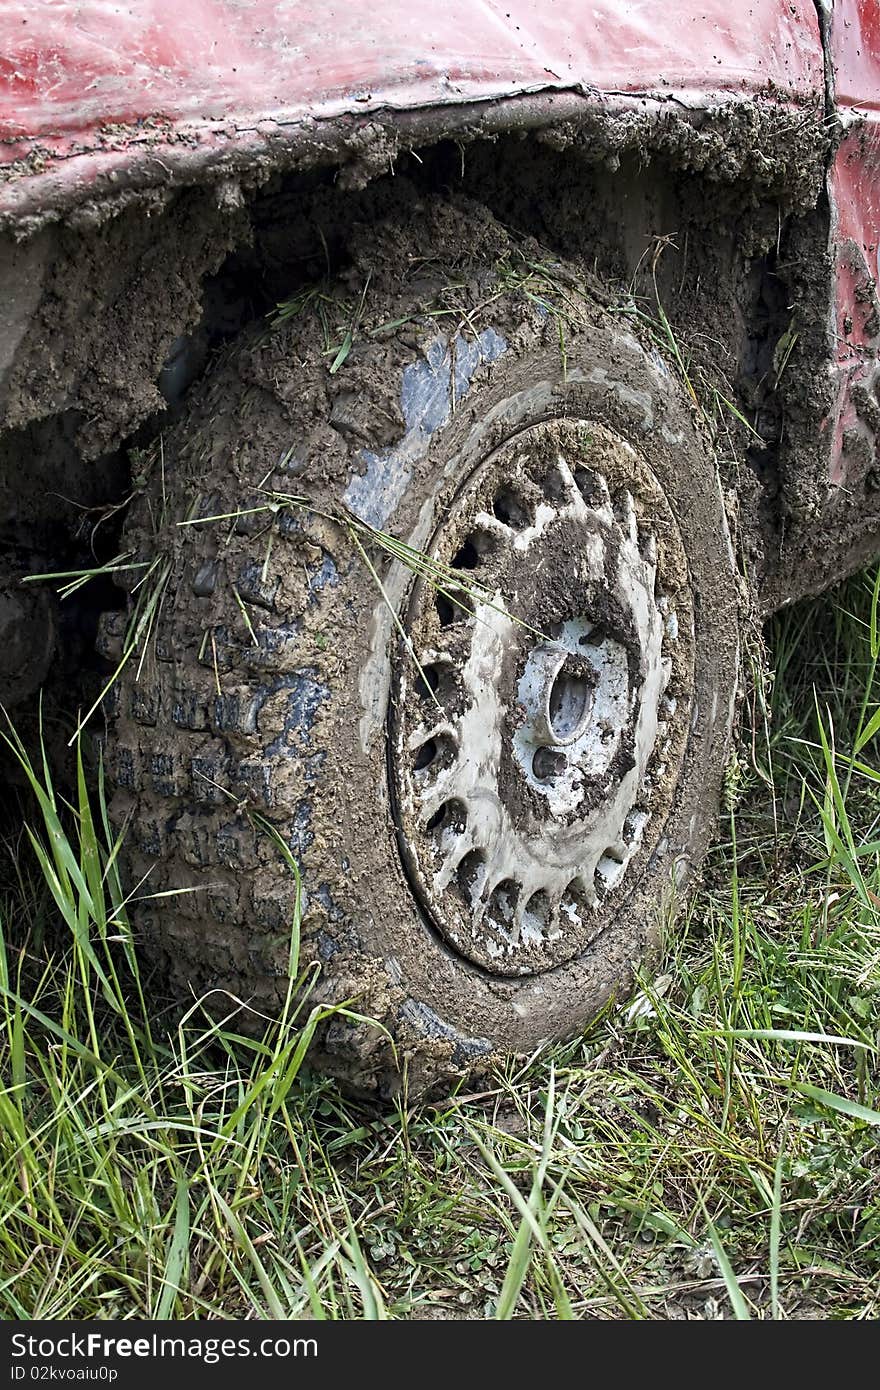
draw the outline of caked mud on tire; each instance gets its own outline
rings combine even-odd
[[[131,605],[153,584],[157,616],[142,663],[128,663],[111,703],[107,756],[117,818],[128,821],[128,875],[149,894],[133,912],[138,939],[165,962],[183,997],[224,990],[264,1015],[284,998],[295,882],[260,818],[272,823],[303,869],[303,954],[321,965],[315,1000],[348,1001],[382,1027],[339,1016],[323,1027],[315,1057],[357,1088],[391,1090],[398,1078],[389,1034],[417,1087],[448,1079],[494,1052],[524,1052],[577,1031],[614,991],[625,992],[655,938],[659,916],[705,850],[728,742],[737,673],[737,585],[720,490],[708,445],[665,362],[590,296],[571,267],[557,268],[567,317],[563,327],[513,268],[527,264],[487,216],[427,203],[411,228],[370,229],[355,257],[346,292],[356,297],[369,272],[369,318],[337,373],[316,298],[278,330],[247,335],[212,371],[168,434],[128,524],[127,547],[154,566]],[[390,556],[380,531],[430,556],[430,576]],[[108,656],[121,644],[122,615],[110,615],[103,630]]]

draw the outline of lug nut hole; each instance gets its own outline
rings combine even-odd
[[[549,782],[561,775],[567,764],[566,756],[562,753],[551,749],[542,747],[537,750],[534,756],[532,764],[532,771],[537,780],[544,782]]]

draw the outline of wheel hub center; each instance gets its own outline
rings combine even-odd
[[[556,644],[536,646],[529,659],[528,673],[520,684],[520,698],[527,704],[534,740],[544,747],[563,747],[574,743],[586,730],[592,713],[597,672],[583,659],[574,656],[564,648]]]
[[[536,647],[528,658],[518,686],[518,698],[527,716],[514,735],[513,748],[527,782],[546,798],[552,811],[558,814],[575,807],[586,792],[588,785],[609,768],[631,723],[638,691],[632,687],[627,648],[585,617],[564,621],[556,644]]]

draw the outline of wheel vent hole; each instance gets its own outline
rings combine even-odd
[[[635,807],[626,816],[623,828],[623,841],[628,846],[638,845],[645,827],[650,819],[650,813],[642,807]]]
[[[520,890],[518,885],[513,880],[505,879],[496,886],[490,898],[487,913],[497,924],[505,928],[512,926]]]
[[[436,759],[438,754],[438,743],[434,740],[429,738],[417,751],[413,765],[415,771],[419,772],[429,768]]]
[[[526,906],[523,918],[523,925],[525,930],[531,929],[543,936],[547,933],[552,924],[552,910],[549,896],[545,890],[539,890],[530,897]]]
[[[657,562],[657,542],[654,533],[645,525],[640,522],[637,527],[638,533],[638,547],[644,559],[655,566]]]
[[[435,605],[440,627],[445,628],[466,621],[473,615],[474,609],[473,603],[469,595],[463,591],[458,591],[451,595],[450,591],[443,592],[436,590]]]
[[[575,470],[575,482],[586,504],[590,507],[598,507],[609,504],[609,495],[607,485],[600,475],[589,469],[581,467]]]
[[[472,570],[477,568],[485,559],[491,544],[491,538],[484,533],[473,533],[465,541],[452,560],[452,568],[458,570]]]
[[[415,752],[413,763],[413,769],[415,773],[421,773],[444,766],[448,766],[453,760],[455,745],[453,739],[447,734],[441,734],[435,737],[427,739]]]
[[[559,465],[554,465],[540,478],[539,485],[544,495],[549,502],[560,505],[569,501],[565,479]]]
[[[524,502],[508,489],[502,489],[496,494],[493,504],[493,511],[496,518],[511,528],[519,530],[524,528],[530,524],[530,517]]]
[[[464,829],[466,824],[466,812],[463,803],[457,800],[450,800],[439,807],[426,824],[426,829],[430,832],[452,830],[460,834]]]
[[[441,683],[441,673],[437,666],[423,664],[417,674],[415,682],[415,690],[420,699],[429,701],[436,697]]]
[[[595,872],[594,883],[598,897],[601,899],[616,888],[622,880],[626,866],[625,861],[615,848],[608,848],[600,859]]]
[[[456,687],[456,679],[454,670],[451,666],[429,663],[421,665],[421,670],[416,673],[414,684],[415,692],[420,701],[427,703],[435,708],[438,703],[442,705],[454,692]]]
[[[615,490],[612,502],[612,508],[615,519],[620,525],[628,525],[631,516],[635,514],[632,495],[624,488]]]
[[[475,904],[479,897],[486,871],[486,857],[482,850],[473,850],[464,856],[457,869],[457,878],[460,889],[470,904]]]
[[[590,915],[589,905],[581,883],[577,880],[573,880],[567,887],[560,900],[559,911],[560,926],[564,930],[568,928],[578,931],[582,930]]]

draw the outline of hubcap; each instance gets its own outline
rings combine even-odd
[[[494,452],[462,485],[429,550],[435,577],[415,581],[406,621],[408,640],[395,665],[390,722],[390,764],[402,859],[413,889],[434,927],[458,953],[496,975],[522,975],[546,970],[578,955],[608,925],[659,843],[672,801],[690,719],[693,625],[686,562],[678,528],[657,480],[631,446],[602,426],[561,420],[528,427]]]

